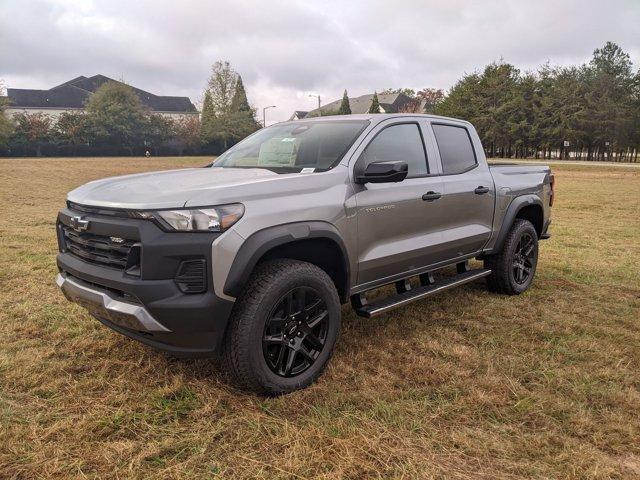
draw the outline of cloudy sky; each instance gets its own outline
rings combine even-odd
[[[387,87],[428,87],[449,88],[464,72],[470,72],[501,58],[527,71],[544,63],[563,64],[587,62],[593,50],[608,40],[616,41],[632,58],[637,68],[640,64],[640,0],[490,0],[354,1],[214,0],[0,0],[0,77],[9,88],[48,88],[79,75],[91,76],[98,72],[160,95],[186,95],[199,105],[211,64],[218,59],[228,59],[244,79],[250,101],[256,108],[274,104],[278,107],[269,111],[268,123],[288,118],[294,110],[311,110],[315,105],[309,93],[318,93],[328,101],[338,98],[346,87],[352,97]]]

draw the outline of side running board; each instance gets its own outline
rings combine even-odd
[[[431,275],[426,282],[421,278],[423,285],[409,289],[405,289],[398,288],[401,293],[383,299],[373,303],[367,303],[364,295],[355,295],[352,299],[352,303],[357,315],[368,318],[374,317],[385,313],[393,309],[404,306],[415,301],[420,300],[435,294],[473,281],[488,276],[492,271],[488,269],[477,269],[460,273],[450,278],[444,279],[437,283],[433,283]]]

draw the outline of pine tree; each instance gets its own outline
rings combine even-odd
[[[380,106],[377,94],[377,92],[374,92],[370,108],[369,107],[368,113],[374,114],[375,113],[380,113]]]
[[[237,78],[234,95],[231,101],[230,110],[232,112],[251,112],[252,110],[248,102],[245,89],[243,83],[242,79],[240,75],[238,75]]]
[[[613,154],[616,150],[621,153],[630,147],[634,132],[634,88],[637,89],[640,76],[634,76],[629,55],[613,42],[607,42],[603,47],[594,51],[593,58],[589,64],[589,73],[586,80],[589,94],[589,123],[593,125],[593,134],[599,158],[611,160]]]
[[[242,79],[238,74],[236,83],[235,90],[230,107],[230,112],[228,116],[228,128],[232,142],[237,142],[260,128],[259,124],[255,121],[255,110],[249,104]]]
[[[200,132],[203,143],[209,143],[213,138],[216,116],[213,104],[210,90],[208,88],[205,90],[201,118],[201,125]]]
[[[338,111],[338,115],[350,115],[352,112],[350,106],[350,104],[348,94],[346,89],[345,89],[340,107]]]

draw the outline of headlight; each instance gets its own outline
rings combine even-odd
[[[179,231],[210,232],[222,232],[229,228],[241,218],[244,213],[244,206],[241,204],[232,204],[222,206],[184,209],[152,211],[150,212],[138,212],[137,217],[156,220],[160,224],[169,229]]]

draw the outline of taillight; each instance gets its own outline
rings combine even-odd
[[[549,206],[552,206],[554,201],[555,193],[554,186],[555,188],[555,177],[552,173],[550,176],[550,193]]]

